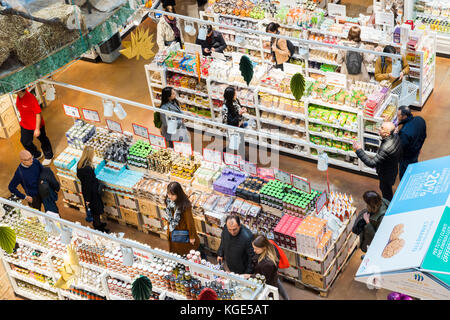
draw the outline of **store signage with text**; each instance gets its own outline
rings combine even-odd
[[[225,164],[237,167],[239,167],[241,160],[241,156],[236,154],[232,154],[224,152],[223,155]]]
[[[292,175],[292,184],[294,187],[307,193],[309,193],[311,192],[311,188],[310,183],[306,178],[304,178],[294,175]]]
[[[240,170],[245,172],[251,175],[256,175],[258,171],[257,170],[257,165],[253,163],[246,161],[242,159],[241,158],[240,166]]]
[[[302,73],[302,66],[294,64],[288,63],[283,63],[283,68],[286,74],[293,75],[297,73]]]
[[[167,147],[165,138],[162,136],[151,134],[149,132],[149,137],[150,143],[151,145],[156,147],[166,149]]]
[[[333,17],[337,16],[346,17],[346,7],[345,5],[341,5],[330,3],[328,3],[328,8],[327,6],[328,12],[328,16]]]
[[[189,43],[185,43],[184,45],[185,47],[185,51],[186,53],[196,55],[194,54],[198,52],[201,56],[202,52],[202,47],[200,45]]]
[[[109,129],[116,132],[123,133],[123,131],[120,123],[118,123],[118,122],[108,119],[106,121]]]
[[[274,168],[274,172],[275,178],[276,179],[282,182],[287,184],[291,184],[292,182],[291,178],[291,174],[288,173],[277,168]]]
[[[327,193],[325,189],[318,199],[316,203],[316,210],[318,214],[326,204],[327,202]]]
[[[331,85],[342,88],[346,88],[347,84],[347,79],[346,74],[344,74],[333,72],[326,72],[326,83],[327,85]]]
[[[132,125],[135,136],[136,135],[144,138],[149,139],[149,133],[147,128],[143,126],[133,123]]]
[[[100,122],[100,118],[98,112],[94,110],[82,108],[82,111],[84,119],[88,121],[99,122]]]
[[[379,11],[375,13],[375,24],[380,25],[384,25],[392,27],[394,26],[394,14],[391,12],[381,12]]]
[[[63,104],[64,110],[66,115],[71,117],[80,119],[81,118],[79,109],[80,108],[67,105]]]
[[[215,150],[204,148],[203,151],[203,158],[205,161],[214,162],[212,163],[222,164],[222,152]]]
[[[186,156],[190,156],[193,154],[192,145],[189,143],[179,142],[175,141],[173,142],[174,146],[174,151],[178,153],[180,153]]]

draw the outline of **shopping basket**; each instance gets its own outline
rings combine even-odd
[[[408,106],[413,104],[416,100],[417,91],[419,87],[415,84],[411,82],[404,80],[403,79],[402,83],[392,90],[392,93],[397,95],[399,98],[398,106]]]

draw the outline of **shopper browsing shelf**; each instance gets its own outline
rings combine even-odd
[[[374,59],[374,55],[348,50],[339,50],[337,57],[337,63],[341,65],[341,73],[346,74],[348,83],[351,84],[360,81],[369,82],[370,78],[367,70],[366,65],[370,63],[370,61]],[[349,31],[347,40],[342,41],[342,45],[350,47],[359,48],[364,49],[364,45],[361,42],[361,29],[357,26],[352,26]]]
[[[208,24],[207,29],[207,35],[205,40],[200,40],[202,39],[197,38],[196,43],[197,45],[201,45],[203,54],[205,56],[210,56],[212,52],[223,53],[223,52],[227,46],[224,39],[222,34],[218,31],[213,30],[212,26]]]
[[[87,209],[89,209],[93,218],[93,225],[94,229],[104,232],[109,233],[109,229],[106,229],[106,223],[101,223],[100,216],[104,211],[104,206],[101,197],[101,185],[95,174],[95,168],[93,163],[94,153],[94,149],[89,146],[85,146],[82,154],[77,166],[77,176],[81,183],[81,187],[82,193]]]
[[[40,142],[45,158],[42,164],[45,166],[50,165],[53,155],[52,147],[48,137],[47,137],[45,129],[45,123],[41,113],[41,109],[36,97],[25,89],[18,92],[16,102],[16,106],[21,118],[20,124],[21,130],[21,136],[20,140],[24,148],[30,152],[35,159],[42,159],[42,154],[33,143],[33,138],[36,137]]]
[[[164,113],[160,113],[161,123],[161,133],[165,138],[171,148],[173,147],[173,141],[177,141],[189,143],[190,139],[190,135],[185,126],[183,119],[172,116],[165,115]],[[161,98],[161,105],[160,109],[174,112],[183,114],[183,113],[176,98],[176,92],[173,88],[169,87],[165,87],[162,91]]]
[[[402,81],[405,75],[409,74],[409,65],[405,57],[406,56],[402,56],[401,63],[401,69],[400,76],[396,77],[392,72],[393,68],[392,58],[383,56],[381,56],[376,60],[375,71],[375,77],[376,81],[380,82],[384,80],[388,80],[391,84],[391,87],[394,88],[399,85]],[[384,53],[397,54],[396,50],[393,46],[387,45],[383,50]]]
[[[279,255],[277,250],[275,246],[263,235],[258,235],[252,243],[253,249],[255,253],[254,259],[256,262],[254,268],[254,274],[259,274],[264,276],[267,284],[278,288],[280,294],[284,300],[289,300],[287,293],[280,280],[278,276],[278,271]],[[244,277],[248,278],[252,275],[248,274],[245,274]]]
[[[291,44],[288,40],[275,38],[271,38],[271,49],[272,59],[275,64],[276,68],[283,70],[283,63],[288,62],[291,57],[291,52],[289,48]],[[279,27],[281,26],[277,23],[272,22],[267,25],[266,30],[267,33],[280,34]]]
[[[58,206],[57,208],[56,202],[58,198],[58,193],[60,189],[60,185],[53,172],[49,167],[43,167],[40,176],[38,189],[41,200],[44,205],[45,211],[49,211],[59,213]]]
[[[240,223],[240,220],[238,216],[228,215],[225,221],[226,226],[223,230],[221,236],[221,242],[217,254],[217,262],[221,264],[225,258],[225,261],[227,266],[230,271],[239,274],[253,274],[253,261],[254,251],[252,245],[253,235],[249,229]]]
[[[237,93],[235,87],[230,86],[225,89],[224,94],[224,103],[221,111],[222,115],[222,122],[231,126],[242,127],[244,126],[243,117],[242,115],[248,111],[245,107],[242,107],[237,98]]]
[[[424,142],[427,136],[426,133],[426,124],[424,119],[419,116],[413,116],[409,107],[407,106],[401,106],[398,111],[397,115],[399,123],[402,127],[398,132],[402,146],[403,152],[400,159],[399,170],[399,176],[401,180],[409,164],[416,163],[418,162],[418,157]]]
[[[360,236],[360,247],[363,252],[367,252],[368,247],[371,243],[385,214],[390,202],[389,200],[382,198],[377,192],[373,191],[366,191],[363,196],[363,199],[366,204],[366,208],[361,211],[355,223],[352,228],[352,232]]]
[[[175,41],[179,43],[181,48],[183,47],[183,43],[184,41],[179,20],[178,20],[173,16],[169,13],[175,13],[174,6],[170,5],[165,5],[164,9],[167,13],[162,16],[159,21],[157,27],[157,43],[160,50],[170,45]]]
[[[200,244],[200,240],[197,234],[192,213],[192,205],[179,182],[170,182],[167,188],[167,193],[165,201],[166,206],[164,219],[165,221],[165,229],[168,233],[169,245],[169,251],[182,255],[188,254],[192,250],[197,250]]]
[[[382,139],[381,144],[375,156],[371,157],[367,155],[358,143],[354,142],[353,147],[359,159],[368,167],[375,168],[378,175],[380,189],[382,193],[382,197],[390,201],[393,199],[393,193],[392,186],[394,185],[398,171],[398,165],[401,153],[401,144],[399,136],[395,132],[395,125],[391,122],[384,122],[381,126],[379,132]]]
[[[41,209],[42,201],[39,195],[39,191],[38,189],[40,177],[43,167],[41,163],[35,158],[33,156],[30,152],[26,150],[22,150],[19,154],[20,160],[20,164],[16,170],[14,175],[8,186],[9,191],[15,195],[19,198],[27,201],[32,208],[39,210]],[[20,184],[25,192],[25,194],[21,193],[17,188],[19,184]]]

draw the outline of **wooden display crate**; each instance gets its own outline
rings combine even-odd
[[[150,225],[149,226],[153,229],[157,229],[157,231],[161,231],[163,226],[162,221],[159,219],[150,217],[146,215],[141,215],[142,219],[142,224]]]
[[[333,280],[335,276],[337,271],[336,260],[333,260],[331,264],[324,274],[316,272],[303,268],[301,268],[301,281],[305,284],[313,286],[317,288],[323,289],[327,289]]]
[[[79,186],[79,184],[77,180],[72,177],[64,175],[57,173],[57,176],[59,180],[61,188],[63,188],[72,192],[76,193],[81,192],[81,186]]]
[[[290,278],[299,279],[300,277],[299,269],[296,267],[291,266],[291,267],[283,269],[279,269],[279,273],[280,273]]]
[[[136,200],[134,197],[126,196],[120,194],[116,194],[117,201],[119,206],[122,207],[123,207],[137,211],[138,209],[138,205]]]
[[[110,191],[105,191],[107,190],[103,191],[102,196],[103,203],[108,206],[118,206],[118,202],[116,200],[115,193],[114,193]]]
[[[324,274],[329,267],[333,261],[335,257],[335,252],[333,248],[331,248],[326,255],[322,260],[310,257],[300,254],[299,255],[299,260],[301,269],[305,268],[309,270],[317,272],[321,274]]]
[[[17,132],[20,128],[20,126],[18,122],[14,121],[10,123],[9,123],[5,126],[0,127],[0,138],[5,138],[5,139],[9,138]]]
[[[112,206],[104,206],[104,213],[107,214],[107,215],[117,219],[121,219],[120,209],[118,207]]]
[[[218,249],[220,245],[221,241],[221,239],[220,238],[208,235],[207,234],[208,246],[212,251],[217,252]]]
[[[160,215],[158,205],[154,202],[147,199],[141,198],[137,198],[138,205],[139,209],[139,212],[143,215],[144,215],[155,218],[160,218]]]
[[[84,200],[82,194],[77,192],[72,192],[72,191],[61,188],[61,190],[63,193],[63,195],[64,199],[65,199],[71,203],[78,204],[76,205],[84,206]]]
[[[127,224],[129,224],[133,225],[137,227],[140,227],[141,224],[139,222],[139,214],[137,211],[129,209],[124,207],[120,207],[120,212],[123,218]]]
[[[196,230],[198,232],[206,233],[206,226],[204,218],[197,216],[193,216],[195,224]]]

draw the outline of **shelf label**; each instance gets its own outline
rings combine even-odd
[[[327,198],[327,193],[325,189],[318,199],[316,203],[316,210],[317,214],[319,213],[326,204],[328,199]]]
[[[293,75],[297,73],[302,73],[302,66],[294,64],[288,63],[283,63],[283,68],[285,73],[291,75]]]
[[[222,152],[220,151],[204,148],[203,151],[203,158],[205,161],[214,162],[212,163],[222,164]]]
[[[241,161],[241,157],[240,155],[223,152],[223,156],[225,164],[237,167],[239,167]]]
[[[184,43],[186,53],[196,55],[194,54],[198,52],[201,56],[202,54],[202,49],[201,45],[200,45],[189,43],[185,42],[187,43]]]
[[[274,169],[272,168],[257,168],[257,172],[258,176],[264,179],[274,179],[275,177],[274,173]]]
[[[97,111],[88,109],[82,108],[82,111],[84,119],[88,121],[99,122],[100,122],[100,118],[98,113]]]
[[[166,149],[167,147],[166,143],[166,139],[162,136],[151,134],[149,132],[149,137],[150,143],[151,145],[156,147]]]
[[[123,133],[122,129],[121,124],[115,121],[108,119],[106,121],[109,129],[116,132]]]
[[[175,141],[173,142],[174,146],[174,151],[178,153],[180,153],[187,156],[191,156],[193,154],[192,145],[189,143],[179,142]]]
[[[326,84],[328,85],[332,85],[337,87],[346,88],[347,84],[347,78],[346,74],[344,74],[333,72],[326,72]]]
[[[274,173],[275,179],[276,179],[282,182],[287,184],[291,184],[292,182],[291,178],[291,174],[277,168],[274,168]]]
[[[329,16],[333,16],[333,17],[337,16],[346,17],[346,7],[345,5],[341,5],[330,3],[328,3],[328,8],[327,6],[328,14]]]
[[[66,115],[71,117],[80,119],[81,118],[79,109],[80,108],[67,105],[63,104],[64,110]]]
[[[135,135],[148,139],[149,139],[149,133],[147,128],[143,126],[133,123],[132,124],[133,130]]]
[[[375,12],[375,24],[380,25],[384,25],[392,27],[394,26],[394,14],[391,12],[385,12],[377,11],[379,12]]]
[[[304,178],[294,175],[292,175],[292,184],[294,187],[307,193],[309,193],[311,192],[311,188],[310,183],[306,178]]]
[[[240,166],[240,170],[248,174],[253,175],[257,175],[257,165],[255,164],[241,159]]]

